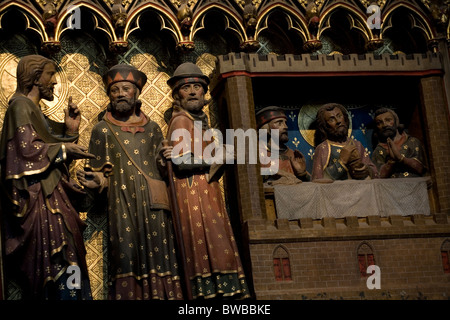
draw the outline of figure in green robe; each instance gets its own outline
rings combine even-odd
[[[399,129],[400,125],[398,116],[393,110],[386,108],[380,108],[375,113],[375,120],[376,135],[378,139],[378,143],[373,152],[372,160],[380,172],[380,178],[395,178],[418,177],[422,176],[426,173],[424,148],[421,142],[416,138],[409,135],[404,131],[400,133]]]
[[[109,267],[110,299],[120,300],[151,299],[182,299],[171,217],[167,193],[166,184],[161,178],[156,166],[155,153],[158,146],[163,139],[163,135],[158,124],[147,117],[140,109],[141,103],[138,99],[139,94],[146,81],[146,75],[130,65],[119,64],[111,68],[104,77],[105,84],[110,101],[107,111],[102,120],[93,127],[89,149],[96,157],[86,162],[86,169],[77,173],[79,181],[85,186],[97,192],[93,199],[98,202],[106,201],[109,224]],[[102,210],[95,212],[100,206],[96,203],[87,214],[101,214]]]

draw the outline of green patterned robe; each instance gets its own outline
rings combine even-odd
[[[423,165],[425,164],[424,148],[421,142],[416,138],[410,136],[405,133],[403,133],[397,145],[400,149],[400,153],[407,158],[411,158]],[[374,163],[380,171],[382,166],[389,160],[389,153],[388,148],[386,143],[379,143],[373,152],[372,159]],[[401,163],[396,163],[390,176],[392,178],[418,177],[422,176],[413,171],[406,165]]]
[[[89,152],[94,153],[97,158],[87,162],[86,170],[103,171],[105,175],[109,177],[109,186],[107,190],[110,248],[109,263],[109,276],[111,284],[110,295],[112,299],[181,299],[182,296],[174,245],[173,228],[169,211],[150,207],[150,189],[146,179],[129,158],[129,155],[150,178],[161,180],[155,161],[155,150],[163,138],[160,127],[154,122],[150,120],[142,113],[139,121],[135,123],[127,123],[116,121],[108,111],[104,117],[93,129],[90,143]]]

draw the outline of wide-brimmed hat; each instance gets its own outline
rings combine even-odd
[[[123,81],[127,81],[132,83],[136,85],[141,92],[147,80],[147,78],[145,74],[137,69],[133,66],[125,64],[119,64],[110,68],[103,77],[103,81],[105,85],[107,91],[109,94],[109,90],[112,84]]]
[[[171,87],[172,91],[172,96],[182,85],[190,83],[200,83],[203,87],[205,94],[208,90],[208,86],[210,82],[208,76],[204,75],[198,66],[191,62],[187,62],[178,66],[173,75],[166,83]]]

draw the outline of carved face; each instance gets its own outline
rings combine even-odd
[[[335,141],[342,142],[346,140],[348,132],[348,125],[342,112],[339,108],[335,107],[333,110],[324,112],[324,117],[326,124],[326,129],[328,136],[329,140]]]
[[[280,142],[285,143],[287,143],[289,141],[288,134],[288,129],[286,119],[282,118],[277,118],[273,120],[272,119],[269,123],[269,126],[270,130],[274,129],[278,129],[279,131],[279,136]]]
[[[113,112],[126,113],[132,110],[136,102],[137,89],[135,85],[127,81],[123,81],[115,83],[110,87],[109,96]]]
[[[378,138],[379,136],[380,141],[384,142],[389,138],[393,138],[396,136],[397,130],[397,125],[394,117],[392,113],[390,112],[386,112],[384,113],[379,115],[375,117],[375,122],[378,133]]]
[[[53,101],[54,97],[53,92],[54,94],[54,87],[57,83],[56,78],[56,68],[54,64],[52,63],[47,63],[44,68],[41,75],[37,81],[36,85],[39,87],[39,91],[42,99],[44,99],[49,101]]]
[[[195,114],[200,113],[202,109],[205,104],[204,95],[204,89],[200,83],[190,83],[182,85],[178,91],[179,98],[180,98],[181,107],[190,112]]]

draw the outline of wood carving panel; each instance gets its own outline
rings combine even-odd
[[[61,50],[52,58],[58,65],[57,79],[58,83],[55,89],[55,99],[51,102],[41,100],[41,107],[43,112],[55,121],[64,121],[64,109],[67,105],[70,96],[80,109],[82,114],[79,144],[88,147],[92,127],[98,122],[98,116],[107,106],[109,102],[102,80],[102,76],[107,70],[106,64],[107,58],[104,50],[93,37],[85,33],[77,33],[65,32],[61,39]],[[131,36],[129,40],[130,48],[125,55],[117,57],[119,62],[133,65],[147,75],[148,80],[142,91],[140,98],[143,103],[143,110],[151,119],[159,124],[165,135],[167,131],[167,124],[164,119],[164,112],[171,107],[172,102],[171,91],[166,82],[179,63],[172,61],[164,45],[155,39],[135,36]],[[82,218],[89,224],[84,234],[87,253],[87,257],[92,292],[94,299],[107,299],[107,259],[108,227],[106,215],[91,217],[81,212]],[[31,54],[37,54],[38,50],[27,37],[20,34],[16,34],[0,42],[0,125],[3,125],[3,119],[8,105],[8,101],[14,93],[16,88],[16,68],[21,57]],[[186,61],[192,61],[198,64],[205,74],[210,75],[214,70],[216,59],[213,55],[204,52],[209,48],[202,48],[185,57]],[[17,299],[21,296],[19,288],[13,284],[8,287],[8,299]],[[79,160],[70,167],[71,175],[75,178],[75,171],[83,167],[85,160]],[[204,110],[209,114],[211,123],[214,127],[217,121],[213,112],[208,107]],[[211,98],[208,92],[207,99]]]

